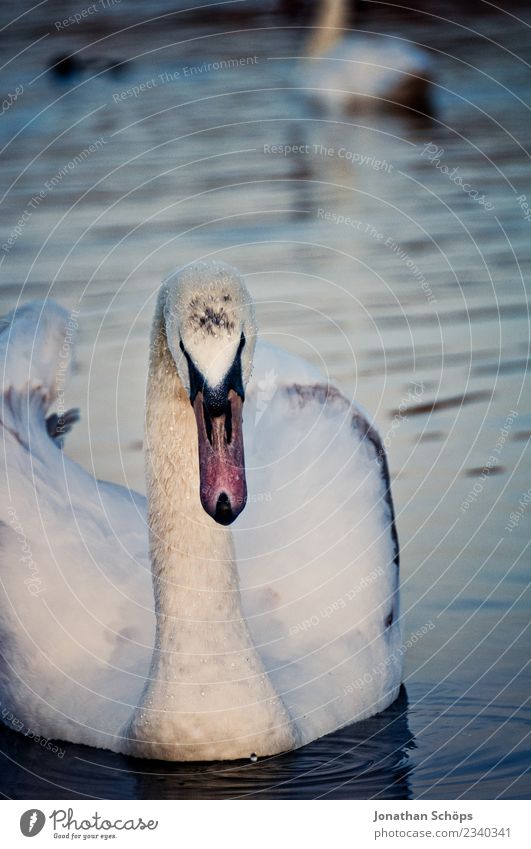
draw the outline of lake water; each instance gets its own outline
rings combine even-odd
[[[524,460],[531,430],[528,393],[529,315],[526,289],[531,257],[531,226],[520,196],[531,197],[530,112],[531,13],[524,3],[504,4],[507,12],[448,2],[444,20],[365,5],[359,26],[405,36],[431,48],[437,67],[436,116],[432,122],[397,115],[329,117],[302,96],[305,19],[273,12],[274,4],[228,3],[203,12],[179,14],[183,3],[113,4],[75,24],[55,26],[84,4],[48,2],[36,8],[6,0],[0,11],[2,25],[27,12],[2,33],[3,93],[22,91],[3,113],[0,128],[5,193],[0,207],[2,242],[12,239],[0,266],[0,312],[22,299],[51,296],[79,312],[78,364],[65,400],[82,409],[82,420],[68,440],[68,452],[99,475],[142,490],[142,417],[148,331],[158,284],[170,269],[200,257],[217,257],[240,267],[257,302],[261,333],[327,369],[332,378],[373,413],[388,444],[402,550],[402,605],[408,646],[405,683],[400,699],[384,713],[287,755],[255,763],[191,765],[142,762],[65,743],[58,755],[7,728],[0,731],[2,793],[15,798],[99,797],[104,798],[524,798],[530,795],[529,551],[528,470]],[[75,50],[83,66],[69,78],[47,70],[51,61]],[[270,145],[308,145],[309,152],[273,153]],[[239,67],[208,69],[209,64],[236,57]]]

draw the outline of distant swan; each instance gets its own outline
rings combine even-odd
[[[23,304],[0,324],[0,361],[2,365],[0,576],[0,698],[4,722],[24,732],[139,756],[172,760],[234,759],[277,754],[294,748],[387,707],[398,695],[402,671],[401,631],[398,606],[398,549],[386,459],[379,437],[363,413],[303,361],[260,343],[253,358],[256,332],[252,302],[239,273],[223,263],[198,262],[173,273],[160,288],[151,337],[145,428],[147,499],[118,485],[101,482],[65,455],[58,444],[77,416],[62,409],[64,376],[71,347],[71,319],[53,302]],[[245,464],[242,417],[245,408]],[[48,414],[55,401],[60,412]]]
[[[306,51],[308,57],[302,69],[303,84],[312,98],[328,111],[345,112],[363,109],[382,110],[399,107],[408,107],[428,116],[433,113],[432,94],[431,90],[434,73],[433,63],[427,52],[404,39],[379,34],[375,35],[359,32],[342,34],[341,30],[347,26],[347,10],[345,0],[321,0],[313,34]]]

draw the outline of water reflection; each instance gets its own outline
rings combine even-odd
[[[409,752],[415,745],[408,723],[408,702],[406,690],[403,686],[395,703],[379,715],[345,728],[295,752],[251,763],[182,764],[139,760],[81,746],[59,744],[64,755],[53,753],[35,742],[4,728],[0,730],[1,769],[4,791],[17,798],[136,798],[151,799],[318,798],[371,798],[410,799],[409,775],[410,771]]]

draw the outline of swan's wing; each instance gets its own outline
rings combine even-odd
[[[0,366],[2,370],[0,427],[0,689],[3,703],[25,724],[52,738],[63,736],[97,745],[109,741],[91,729],[112,733],[130,713],[129,703],[136,704],[151,652],[153,635],[152,591],[148,560],[144,500],[139,496],[113,484],[100,483],[63,453],[57,443],[57,423],[46,414],[55,401],[62,419],[62,393],[70,355],[74,321],[58,306],[50,302],[26,304],[0,323]]]
[[[303,731],[303,740],[311,739],[386,706],[397,694],[401,673],[400,630],[398,604],[398,547],[386,456],[378,434],[363,412],[301,363],[271,348],[258,354],[256,373],[246,399],[246,453],[249,489],[248,506],[234,526],[243,600],[254,638],[275,683]]]

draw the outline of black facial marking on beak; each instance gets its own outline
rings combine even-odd
[[[186,359],[189,371],[190,393],[190,400],[193,405],[198,392],[202,391],[205,385],[205,381],[200,372],[197,368],[184,346],[182,339],[180,342],[180,348]]]
[[[212,419],[209,413],[207,406],[203,403],[203,412],[205,424],[205,428],[208,440],[211,445],[213,440],[212,425]]]
[[[228,403],[226,412],[225,421],[225,432],[227,444],[231,445],[230,444],[232,440],[232,408],[230,403]]]
[[[195,365],[181,340],[180,348],[187,361],[189,373],[190,389],[190,400],[193,407],[198,392],[202,392],[206,417],[214,418],[225,414],[228,428],[227,437],[230,443],[230,405],[228,401],[228,394],[231,389],[235,391],[243,401],[245,396],[243,384],[241,355],[246,342],[245,336],[242,331],[238,348],[234,360],[223,381],[216,387],[212,388]]]

